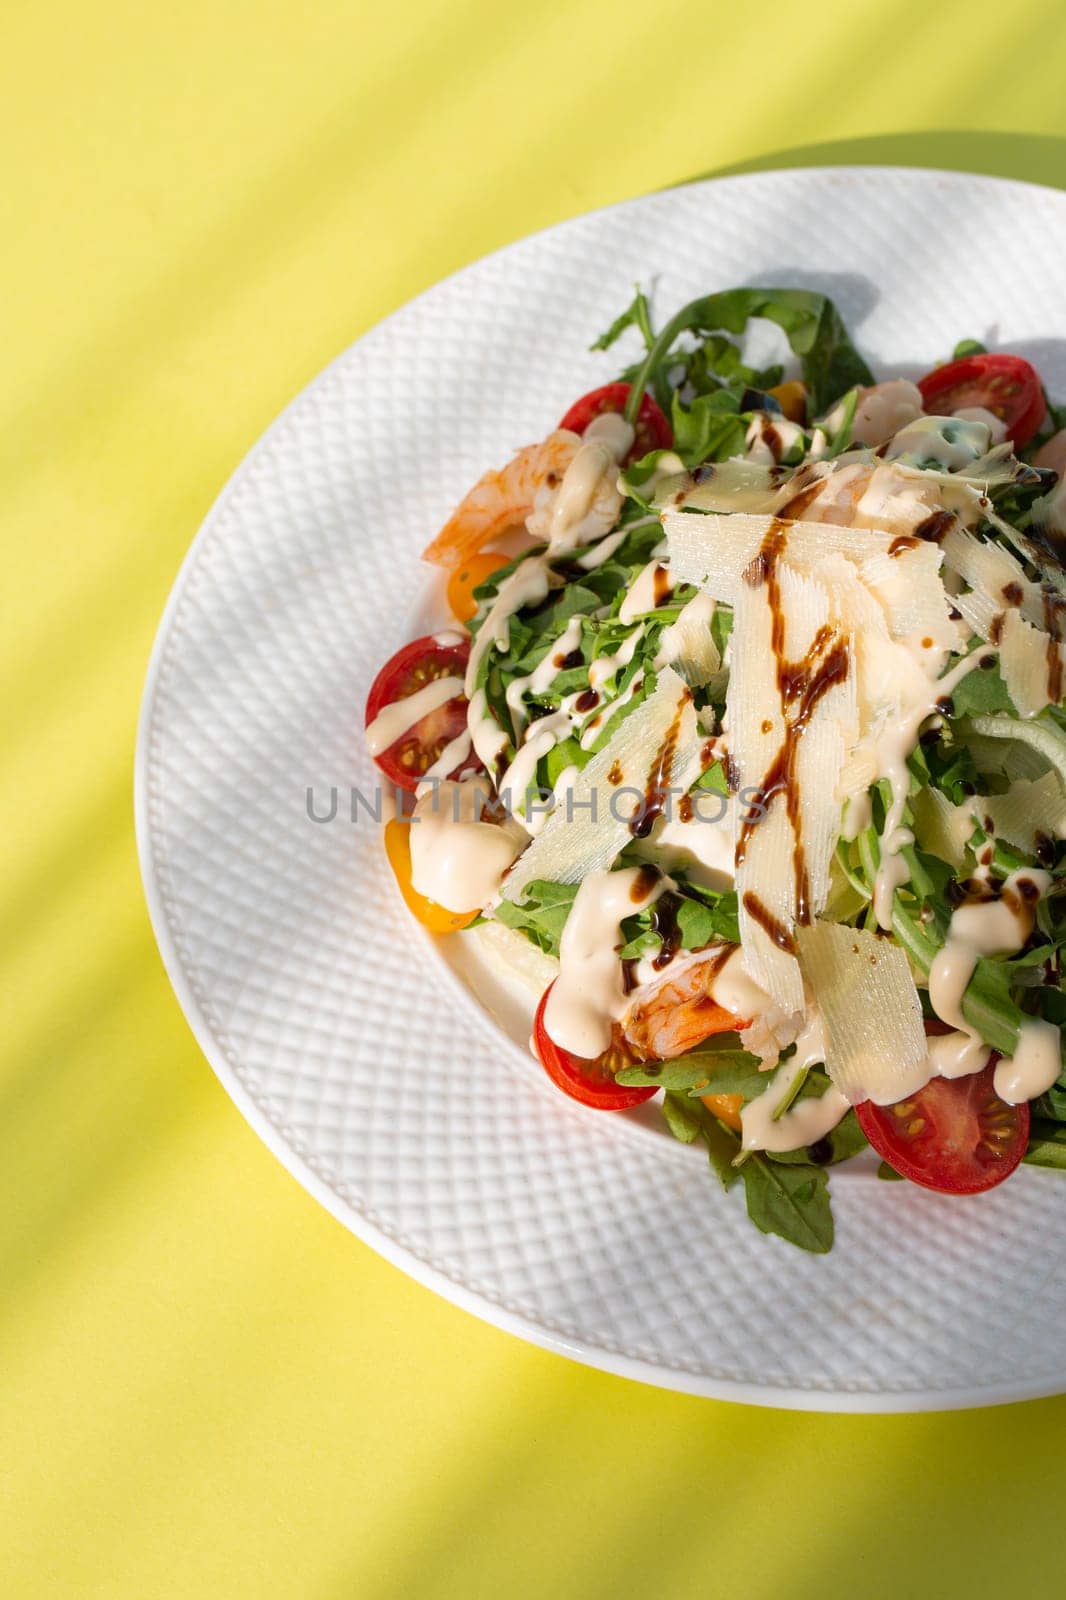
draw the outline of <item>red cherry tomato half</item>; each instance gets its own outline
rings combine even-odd
[[[1020,356],[1002,353],[969,355],[933,370],[918,382],[926,414],[949,415],[970,407],[982,407],[1001,419],[1016,449],[1023,449],[1038,431],[1045,414],[1045,401],[1039,377],[1033,367]]]
[[[367,728],[384,708],[417,693],[439,678],[464,676],[470,650],[468,639],[453,645],[441,645],[429,636],[411,642],[393,656],[377,675],[369,693],[364,720]],[[461,735],[466,726],[468,701],[461,692],[423,716],[373,759],[389,781],[412,792],[449,743]],[[476,756],[462,760],[448,776],[456,778],[461,772],[477,768]]]
[[[539,1003],[534,1023],[533,1039],[534,1049],[551,1080],[569,1096],[587,1106],[605,1110],[619,1110],[631,1108],[652,1098],[656,1092],[655,1088],[626,1087],[615,1084],[614,1075],[621,1067],[632,1064],[632,1059],[624,1051],[612,1049],[596,1060],[587,1060],[573,1055],[555,1043],[548,1035],[544,1020],[548,997],[554,985],[549,985]]]
[[[883,1107],[866,1100],[855,1108],[860,1125],[871,1145],[892,1168],[915,1183],[945,1194],[974,1194],[993,1188],[1008,1177],[1021,1161],[1028,1143],[1030,1120],[1029,1104],[1009,1105],[996,1094],[993,1083],[996,1055],[981,1072],[956,1079],[933,1078],[923,1089],[897,1104]]]
[[[560,428],[582,435],[594,418],[605,413],[623,413],[632,386],[624,382],[613,382],[589,392],[573,404],[559,423]],[[635,425],[635,440],[625,460],[626,465],[653,450],[671,448],[673,441],[671,424],[651,394],[645,393],[642,398]]]

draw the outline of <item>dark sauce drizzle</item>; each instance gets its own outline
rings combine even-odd
[[[918,541],[940,543],[951,529],[956,520],[954,512],[946,510],[939,510],[927,517],[914,528],[913,535]]]
[[[1044,624],[1048,639],[1046,650],[1047,676],[1047,693],[1049,701],[1057,706],[1063,698],[1063,653],[1060,647],[1063,630],[1063,614],[1066,607],[1066,597],[1045,583],[1042,588]]]
[[[744,573],[744,581],[754,588],[766,583],[771,614],[771,643],[784,726],[782,743],[758,787],[763,806],[769,808],[779,794],[783,796],[793,835],[793,909],[795,921],[802,925],[811,921],[810,886],[801,826],[800,797],[796,771],[800,740],[823,696],[846,679],[850,660],[849,643],[826,625],[820,627],[801,661],[789,661],[784,650],[785,623],[777,567],[787,541],[788,527],[777,517],[771,523],[758,553]],[[744,906],[780,948],[792,950],[791,935],[754,895],[744,894]],[[752,831],[762,818],[753,807],[741,825],[736,848],[736,866],[742,864]]]
[[[690,693],[679,704],[678,709],[657,751],[651,766],[642,803],[628,825],[628,830],[634,838],[646,838],[665,807],[675,753],[679,736],[683,711],[690,698]]]

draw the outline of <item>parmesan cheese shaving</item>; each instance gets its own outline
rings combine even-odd
[[[702,590],[683,607],[675,623],[663,629],[659,642],[659,651],[655,663],[656,670],[670,664],[693,688],[708,684],[721,667],[721,660],[711,632],[711,624],[717,606],[713,598]]]
[[[1035,781],[1019,780],[1005,794],[975,798],[970,802],[971,814],[985,831],[1027,852],[1032,852],[1043,837],[1049,840],[1066,839],[1066,793],[1060,780],[1054,772],[1048,772]]]
[[[660,672],[654,693],[627,716],[606,746],[596,754],[576,777],[546,825],[512,869],[503,887],[506,898],[519,899],[527,883],[538,878],[564,883],[578,883],[591,872],[607,869],[631,837],[629,822],[642,807],[654,769],[662,762],[662,779],[678,800],[700,773],[700,738],[690,690],[669,666]]]
[[[741,936],[752,974],[785,1012],[803,1008],[802,980],[791,946],[799,900],[802,915],[814,915],[824,907],[829,891],[829,864],[839,830],[841,809],[836,780],[855,722],[854,678],[844,661],[842,681],[833,684],[811,705],[796,737],[792,776],[778,780],[775,767],[788,738],[788,721],[800,716],[802,696],[785,711],[777,679],[777,664],[772,644],[773,619],[768,585],[743,583],[736,607],[727,713],[732,754],[742,798],[744,789],[765,790],[766,815],[747,828],[738,827],[737,885]],[[808,659],[813,677],[836,639],[830,627],[830,598],[825,586],[781,561],[777,567],[785,660],[796,664]],[[815,640],[826,641],[819,655]],[[773,769],[776,785],[766,783]]]
[[[920,1088],[929,1078],[925,1035],[918,993],[903,948],[865,931],[827,923],[817,923],[796,931],[799,963],[823,1022],[826,1070],[834,1084],[852,1104],[868,1099],[879,1105],[894,1104]]]
[[[716,599],[735,606],[744,574],[758,554],[773,521],[771,517],[745,514],[696,516],[666,510],[662,518],[667,535],[670,568],[675,581],[687,581],[707,590]],[[889,534],[826,523],[800,521],[787,524],[787,557],[795,570],[811,572],[825,556],[839,553],[857,562],[877,553],[887,554],[893,539]]]
[[[1024,619],[1018,611],[1010,610],[1003,619],[1000,636],[1000,666],[1006,688],[1019,715],[1024,718],[1033,718],[1051,701],[1050,687],[1055,683],[1061,693],[1064,676],[1063,647]]]

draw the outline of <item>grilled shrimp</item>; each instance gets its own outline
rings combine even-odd
[[[720,951],[707,959],[687,964],[681,973],[657,986],[652,994],[634,1005],[623,1022],[623,1035],[628,1044],[642,1060],[668,1060],[683,1054],[714,1034],[746,1025],[712,999],[711,988],[723,965]]]
[[[494,539],[522,525],[546,500],[551,501],[582,442],[578,435],[557,429],[542,442],[524,447],[501,470],[488,470],[465,496],[434,540],[425,548],[422,559],[452,569]]]

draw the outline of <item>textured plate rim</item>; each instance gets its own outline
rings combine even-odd
[[[640,203],[650,196],[636,196],[574,216],[512,241],[441,278],[363,332],[295,394],[260,435],[227,479],[190,543],[171,588],[152,644],[138,718],[134,762],[134,818],[139,866],[151,925],[166,973],[199,1048],[234,1104],[275,1158],[338,1222],[407,1276],[480,1319],[537,1346],[599,1370],[660,1388],[707,1398],[771,1408],[842,1414],[884,1414],[946,1411],[998,1405],[1056,1395],[1066,1387],[1066,1371],[1030,1381],[948,1390],[925,1389],[880,1391],[846,1388],[802,1388],[770,1381],[758,1383],[687,1372],[620,1353],[603,1344],[569,1338],[461,1284],[385,1232],[326,1181],[271,1120],[242,1083],[228,1050],[208,1020],[182,960],[156,870],[149,813],[151,734],[157,694],[177,615],[203,551],[215,534],[236,491],[282,435],[293,413],[321,389],[361,342],[475,267],[499,258],[533,238],[562,231],[574,223]],[[901,176],[1063,196],[1061,190],[1027,181],[927,167],[871,164],[768,169],[760,172],[691,179],[661,191],[753,186],[769,178],[799,182],[820,178],[872,183]]]

